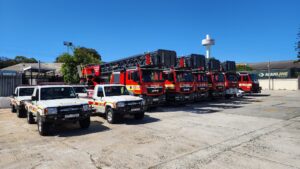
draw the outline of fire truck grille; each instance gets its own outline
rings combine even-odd
[[[192,87],[181,87],[180,90],[182,92],[188,92],[192,91]]]
[[[161,93],[163,89],[161,88],[147,88],[147,93],[152,94],[156,94]]]
[[[80,105],[76,106],[70,106],[58,107],[58,113],[63,114],[71,114],[80,113],[82,106]]]

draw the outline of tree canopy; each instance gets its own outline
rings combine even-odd
[[[79,77],[77,67],[79,65],[96,64],[100,64],[101,60],[101,55],[94,49],[82,47],[77,47],[73,49],[73,54],[64,53],[60,55],[56,58],[56,62],[58,62],[63,63],[62,68],[62,72],[64,76],[64,81],[67,83],[78,83],[79,81]]]
[[[245,64],[237,64],[236,67],[237,71],[251,71],[254,69],[249,66],[250,65]]]
[[[5,57],[0,57],[0,69],[10,66],[21,63],[37,63],[38,61],[34,58],[28,58],[24,56],[17,56],[13,59],[12,59]]]

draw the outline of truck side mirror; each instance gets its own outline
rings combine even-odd
[[[31,99],[33,101],[37,101],[37,97],[36,96],[32,96]]]
[[[14,92],[12,96],[15,97],[17,96]]]

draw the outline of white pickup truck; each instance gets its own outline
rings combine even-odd
[[[134,115],[135,119],[143,119],[144,117],[144,102],[142,98],[130,95],[128,91],[124,85],[116,84],[105,84],[103,85],[96,85],[94,89],[93,96],[88,102],[96,111],[96,113],[105,114],[106,118],[109,123],[115,123],[126,114],[130,114]]]
[[[35,86],[17,86],[15,90],[11,99],[10,100],[11,110],[14,114],[16,111],[16,113],[19,118],[24,117],[26,117],[25,103],[26,101],[30,101],[34,90]]]
[[[49,135],[51,127],[53,127],[56,123],[71,122],[75,122],[79,121],[80,127],[84,129],[88,128],[90,125],[90,116],[92,111],[90,106],[88,105],[86,101],[79,99],[72,86],[66,85],[46,85],[44,86],[36,86],[33,93],[31,101],[26,103],[27,113],[27,120],[29,124],[37,123],[38,129],[40,135]]]

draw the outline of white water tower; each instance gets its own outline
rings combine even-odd
[[[211,51],[210,50],[211,46],[215,44],[215,40],[210,38],[210,37],[207,33],[206,37],[207,38],[202,40],[202,45],[206,47],[206,58],[210,58],[211,56]]]

